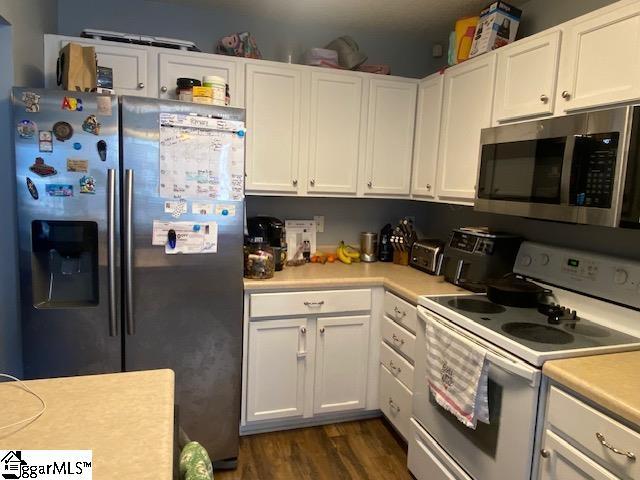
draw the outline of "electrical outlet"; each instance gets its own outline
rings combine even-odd
[[[316,229],[317,233],[323,233],[324,231],[324,216],[314,216],[314,220],[316,225]]]

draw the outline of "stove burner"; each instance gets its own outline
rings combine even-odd
[[[535,342],[560,345],[571,343],[574,339],[573,335],[556,328],[544,325],[522,322],[511,322],[502,326],[502,330],[508,334],[521,339]]]
[[[606,337],[611,335],[610,331],[604,328],[593,325],[589,325],[577,323],[567,323],[564,328],[572,333],[576,333],[582,335],[592,337]]]
[[[492,314],[502,313],[506,311],[506,309],[499,305],[486,301],[474,299],[458,298],[450,299],[448,303],[453,308],[469,312],[477,313]]]
[[[554,304],[539,304],[538,309],[539,312],[548,317],[547,322],[555,325],[559,324],[563,321],[569,321],[576,322],[580,320],[577,316],[577,312],[566,307],[560,305]]]

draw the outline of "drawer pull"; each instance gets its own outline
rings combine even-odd
[[[397,337],[395,333],[393,335],[392,333],[392,338],[393,342],[400,345],[400,346],[404,345],[405,341],[404,339]]]
[[[300,331],[302,334],[306,334],[306,327],[300,327]]]
[[[314,302],[305,301],[304,304],[305,306],[310,307],[321,307],[325,303],[324,301]]]
[[[550,453],[549,450],[545,449],[541,449],[540,451],[540,455],[544,458],[548,458],[550,457]]]
[[[600,432],[596,432],[595,436],[602,446],[603,446],[615,453],[619,455],[626,456],[629,460],[634,461],[636,460],[636,455],[632,452],[620,450],[615,447],[607,442],[606,438]]]
[[[394,310],[395,314],[401,318],[403,318],[407,315],[406,311],[403,311],[401,310],[396,306],[395,305]]]
[[[393,400],[390,396],[389,399],[388,403],[391,410],[397,412],[395,413],[399,413],[401,409],[400,408]]]
[[[401,368],[395,366],[392,360],[390,360],[389,363],[389,368],[394,372],[398,374],[401,372]]]

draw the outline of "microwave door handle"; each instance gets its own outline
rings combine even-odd
[[[570,205],[570,200],[571,176],[575,149],[576,139],[576,135],[568,135],[563,159],[561,176],[560,205]]]

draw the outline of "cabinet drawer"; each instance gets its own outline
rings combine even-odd
[[[383,413],[396,428],[405,439],[409,438],[409,424],[411,416],[412,398],[412,392],[405,387],[401,382],[394,377],[384,365],[380,365],[380,408]]]
[[[417,311],[416,307],[394,295],[387,291],[385,292],[384,305],[385,313],[392,319],[405,327],[414,333],[417,331]]]
[[[415,354],[415,344],[416,336],[403,328],[392,320],[385,316],[382,325],[382,339],[395,349],[413,361]]]
[[[472,480],[420,425],[414,419],[410,419],[410,438],[408,438],[408,468],[417,480]]]
[[[640,434],[630,429],[555,387],[551,387],[549,397],[548,416],[547,420],[552,429],[561,432],[572,440],[570,442],[593,455],[610,471],[624,478],[640,478]],[[617,454],[602,444],[601,440],[623,452],[629,452],[635,455],[635,461],[622,454]],[[596,434],[601,436],[599,440]]]
[[[401,381],[409,390],[413,391],[413,383],[414,367],[409,362],[396,352],[384,342],[381,342],[380,361],[389,371],[393,375]]]
[[[278,316],[303,315],[314,315],[344,312],[369,311],[371,307],[371,289],[358,289],[353,290],[312,291],[296,292],[287,292],[256,294],[252,294],[250,300],[250,318],[256,318]]]

